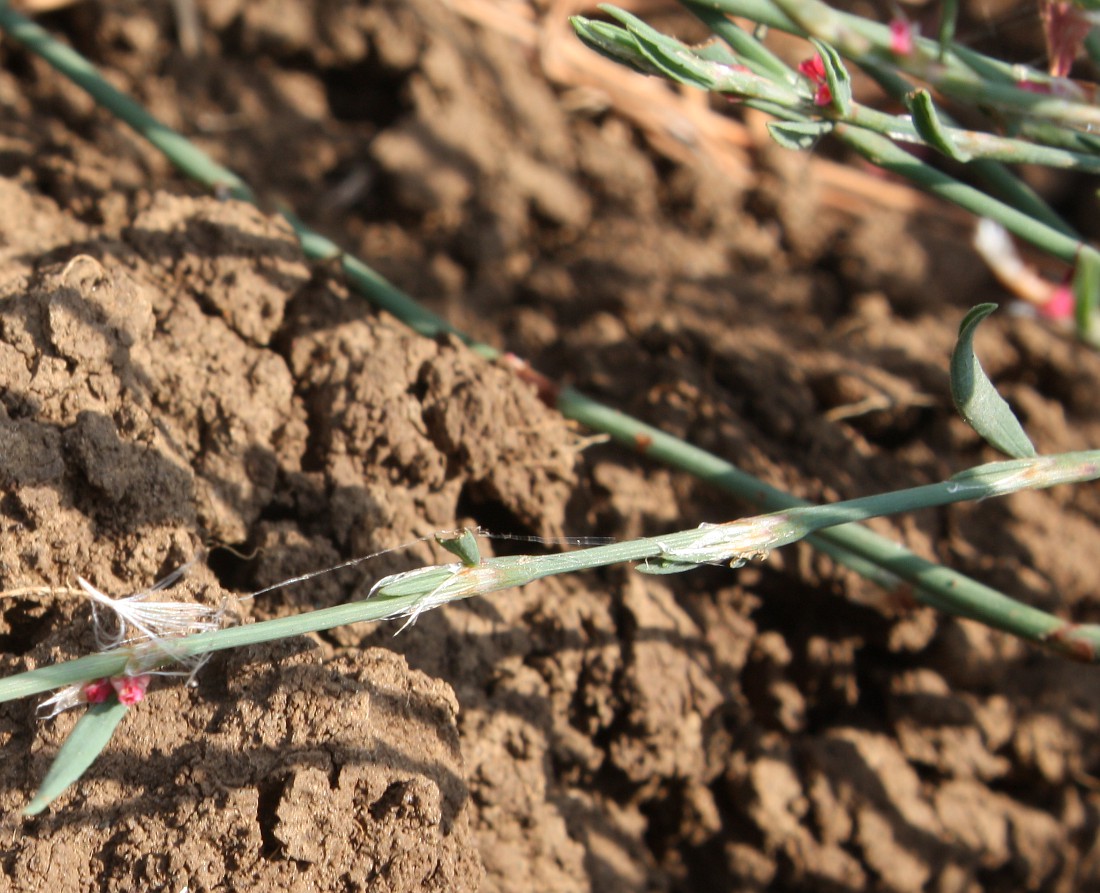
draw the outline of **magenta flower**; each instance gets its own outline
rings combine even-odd
[[[86,702],[90,704],[96,704],[105,702],[113,690],[110,680],[106,679],[101,679],[86,684],[83,689],[83,692]]]
[[[895,18],[889,23],[890,37],[890,48],[892,53],[899,56],[907,56],[913,53],[917,30],[911,23],[901,18]]]
[[[117,677],[111,679],[110,683],[113,687],[121,704],[129,707],[141,702],[144,698],[151,676],[147,674],[140,674],[142,675]]]
[[[832,101],[832,94],[827,82],[825,67],[820,55],[816,55],[799,63],[798,71],[815,85],[815,93],[813,101],[816,106],[828,106]]]

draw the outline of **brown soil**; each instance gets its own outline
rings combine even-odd
[[[41,721],[32,702],[0,704],[0,888],[23,891],[144,890],[640,890],[1063,891],[1100,889],[1100,691],[1096,669],[1071,664],[977,625],[894,603],[806,548],[790,549],[748,568],[649,578],[623,568],[549,581],[427,614],[404,633],[366,626],[218,657],[202,668],[195,687],[159,680],[86,777],[40,818],[19,816],[76,715]],[[993,457],[951,411],[945,362],[966,306],[1003,297],[969,251],[957,215],[873,205],[861,216],[823,200],[821,163],[758,143],[741,179],[716,165],[665,160],[616,112],[582,112],[576,91],[552,88],[525,45],[428,0],[357,4],[292,2],[202,3],[201,55],[179,51],[169,4],[79,4],[44,18],[158,114],[248,177],[268,202],[283,200],[463,329],[808,499],[835,499],[928,482]],[[464,523],[517,534],[635,537],[736,517],[749,507],[587,436],[541,405],[528,386],[451,342],[422,340],[350,294],[325,265],[309,266],[277,217],[199,195],[143,144],[40,62],[7,43],[0,51],[0,588],[71,585],[78,574],[116,596],[139,590],[210,546],[184,587],[209,602]],[[1082,486],[943,510],[874,525],[923,554],[1074,620],[1094,620],[1100,500]],[[1044,453],[1100,444],[1100,357],[1039,323],[1001,313],[980,336],[984,361]],[[21,596],[0,600],[4,674],[53,662],[90,649],[87,607],[64,597]],[[423,546],[238,605],[254,621],[356,598],[379,576],[442,558]]]

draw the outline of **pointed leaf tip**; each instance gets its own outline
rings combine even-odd
[[[978,360],[973,347],[973,339],[978,324],[996,310],[998,305],[988,303],[976,306],[969,311],[961,323],[958,341],[952,354],[950,367],[952,399],[957,409],[964,420],[992,446],[1014,458],[1036,457],[1036,450],[1009,405],[997,392]]]
[[[830,121],[808,121],[804,122],[768,122],[766,126],[770,137],[783,148],[794,150],[804,150],[813,148],[822,136],[832,131],[834,124]]]
[[[940,120],[930,93],[922,88],[908,93],[904,101],[910,112],[912,121],[920,136],[932,147],[946,156],[961,163],[967,163],[973,159],[972,154],[959,147]]]
[[[38,815],[71,785],[81,777],[107,745],[119,723],[129,708],[116,700],[112,700],[90,706],[74,727],[60,748],[35,797],[24,809],[24,815],[31,816]]]

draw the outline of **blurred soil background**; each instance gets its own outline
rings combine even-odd
[[[32,702],[0,704],[0,886],[19,891],[151,890],[632,891],[807,890],[957,893],[1100,890],[1100,691],[1096,671],[881,592],[802,546],[747,567],[651,578],[623,568],[552,580],[430,613],[394,639],[395,626],[357,627],[213,658],[190,689],[179,679],[159,680],[85,779],[40,818],[19,817],[76,715],[41,721]],[[463,330],[809,500],[834,500],[931,482],[995,457],[954,414],[946,365],[960,318],[973,303],[1007,298],[969,248],[972,221],[866,169],[770,145],[761,122],[603,64],[569,36],[564,3],[413,0],[208,2],[75,2],[38,15],[157,115],[251,181],[269,212],[284,203]],[[348,291],[330,267],[305,263],[287,226],[272,214],[202,195],[126,129],[37,59],[4,38],[0,51],[0,588],[72,586],[78,574],[114,596],[139,591],[206,549],[181,589],[253,621],[361,597],[378,577],[445,557],[423,545],[247,602],[235,598],[286,578],[467,523],[515,535],[641,537],[748,514],[750,507],[590,436],[543,406],[529,385],[451,342],[422,340]],[[873,525],[916,551],[1072,620],[1097,622],[1098,491],[1087,485],[928,512]],[[1100,445],[1100,357],[1045,322],[1001,312],[983,328],[978,351],[1042,453]],[[88,608],[70,598],[27,595],[0,600],[4,674],[89,651]],[[632,7],[690,40],[700,29],[664,2]],[[1040,184],[1074,216],[1086,214],[1092,191],[1048,179]],[[529,552],[538,544],[495,539],[486,548]]]

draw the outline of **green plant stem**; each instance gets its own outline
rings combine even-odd
[[[1046,167],[1096,173],[1100,172],[1100,156],[1040,145],[1023,140],[997,136],[992,134],[952,127],[944,127],[943,132],[959,149],[973,156],[1000,162],[1041,165]],[[910,120],[876,110],[853,102],[851,110],[844,123],[858,126],[900,142],[928,146]]]
[[[544,398],[566,417],[608,434],[625,446],[694,475],[765,510],[802,505],[801,501],[763,482],[726,461],[604,405],[572,389],[557,389],[540,379]],[[51,37],[48,33],[0,2],[0,27],[90,93],[105,107],[148,139],[184,172],[213,189],[227,189],[242,200],[253,201],[253,193],[241,179],[147,113],[144,109],[107,83],[87,61]],[[904,589],[919,599],[947,610],[957,602],[964,615],[993,591],[960,574],[917,557],[899,545],[856,525],[809,538],[810,542],[833,559],[896,593]],[[424,336],[454,335],[488,360],[501,359],[501,351],[465,336],[440,317],[429,312],[367,266],[287,213],[308,258],[338,260],[356,291]],[[114,673],[105,664],[86,678],[97,678]],[[109,654],[85,658],[87,661],[111,661]],[[355,615],[354,605],[346,616]],[[65,683],[53,682],[48,689]],[[338,623],[356,622],[342,618]]]
[[[1017,604],[1000,593],[958,572],[920,557],[896,543],[878,535],[861,525],[850,524],[809,536],[806,540],[822,551],[841,549],[845,566],[853,567],[847,555],[865,561],[903,582],[903,586],[891,587],[886,577],[877,581],[895,595],[907,594],[919,601],[947,612],[975,618],[997,627],[997,620],[982,613],[982,606],[1007,602]],[[568,415],[593,429],[609,432],[616,441],[629,446],[656,460],[689,472],[714,486],[741,497],[766,510],[780,510],[808,504],[747,474],[728,462],[652,427],[642,424],[618,411],[596,403],[566,389],[558,399],[568,407]]]
[[[757,73],[781,81],[795,83],[797,78],[789,67],[758,40],[731,21],[722,13],[699,0],[681,0],[682,4],[714,33],[727,43],[744,62]]]
[[[1068,237],[1080,240],[1080,236],[1037,192],[1000,163],[982,158],[975,158],[968,166],[994,192],[1006,203]],[[906,95],[913,90],[913,84],[900,76],[895,70],[877,62],[859,61],[860,66],[892,97],[899,102],[904,102]],[[946,125],[955,126],[951,116],[941,110],[940,115]],[[1072,149],[1080,147],[1066,146]]]
[[[0,702],[127,672],[140,672],[219,651],[253,645],[349,624],[416,615],[422,610],[452,601],[523,585],[548,576],[627,562],[641,562],[640,570],[676,572],[715,562],[737,564],[829,528],[858,537],[881,560],[881,545],[857,522],[880,516],[1100,478],[1100,450],[993,463],[972,469],[944,482],[822,506],[802,506],[718,525],[546,556],[527,555],[491,558],[474,565],[456,564],[425,567],[383,578],[365,600],[287,617],[89,656],[0,679]],[[1079,659],[1093,661],[1100,655],[1100,625],[1071,625],[1048,613],[1023,604],[920,559],[898,546],[885,564],[900,575],[916,573],[918,577],[936,578],[936,590],[951,594],[926,599],[945,611],[976,619]]]
[[[834,130],[834,134],[876,165],[911,180],[930,192],[982,217],[988,217],[1000,223],[1007,229],[1041,249],[1072,266],[1076,263],[1080,254],[1086,252],[1095,253],[1096,249],[1075,238],[1066,235],[1042,223],[976,188],[963,183],[934,167],[918,159],[887,138],[859,127],[838,123]]]
[[[339,263],[341,270],[356,291],[369,298],[374,305],[392,314],[415,332],[427,338],[453,336],[487,359],[494,360],[502,354],[497,349],[476,342],[441,317],[426,309],[360,260],[347,253],[329,239],[308,227],[290,210],[284,208],[279,211],[290,224],[299,240],[304,255],[311,260]]]
[[[112,87],[92,65],[78,53],[52,38],[44,29],[10,9],[6,0],[0,0],[0,26],[14,39],[43,58],[91,95],[100,104],[110,109],[173,161],[182,172],[208,188],[222,192],[240,200],[255,203],[255,196],[245,182],[232,171],[219,165],[187,139],[159,121],[138,103]]]

